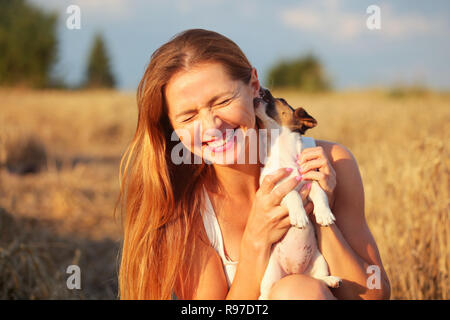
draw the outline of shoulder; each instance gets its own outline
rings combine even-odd
[[[333,163],[338,161],[342,159],[347,159],[355,162],[356,164],[356,159],[348,148],[341,144],[324,140],[315,140],[318,147],[322,147],[329,160]]]
[[[359,168],[356,159],[352,153],[348,148],[343,145],[338,143],[321,140],[316,140],[317,147],[321,147],[325,155],[330,162],[331,166],[335,170],[337,179],[338,177],[341,182],[347,181],[352,183],[359,182],[361,179]]]

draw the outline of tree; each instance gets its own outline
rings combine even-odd
[[[94,41],[88,58],[88,62],[87,66],[84,86],[90,88],[113,88],[116,82],[111,70],[110,64],[110,60],[108,55],[105,43],[101,34],[97,33],[94,38]]]
[[[267,86],[273,88],[288,88],[299,89],[303,91],[308,91],[312,92],[317,91],[324,91],[329,90],[331,86],[324,73],[323,68],[319,60],[312,53],[305,56],[290,60],[283,60],[278,63],[269,70],[268,77]]]
[[[24,85],[34,87],[44,87],[49,85],[51,80],[50,75],[52,65],[56,62],[57,56],[57,36],[56,29],[57,15],[53,13],[48,14],[29,4],[24,0],[0,0],[0,85]]]

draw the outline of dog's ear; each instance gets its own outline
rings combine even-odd
[[[317,121],[302,108],[300,107],[295,110],[294,115],[298,122],[300,123],[301,127],[300,131],[301,131],[303,135],[307,130],[312,128],[316,126],[317,125]]]

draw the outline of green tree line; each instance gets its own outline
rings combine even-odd
[[[52,12],[48,13],[24,0],[0,0],[0,86],[24,86],[36,88],[55,87],[67,87],[63,80],[52,77],[52,69],[58,61],[58,39],[57,35],[58,15]],[[87,57],[87,65],[84,78],[79,86],[80,88],[114,87],[116,83],[114,76],[111,70],[111,64],[105,43],[101,34],[97,33],[94,38],[93,44]]]
[[[319,59],[311,53],[307,55],[298,57],[299,58],[281,60],[269,69],[266,86],[270,88],[287,88],[310,92],[317,92],[326,91],[331,89],[331,84],[325,74],[324,69]]]

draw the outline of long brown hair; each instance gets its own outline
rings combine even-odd
[[[121,299],[171,299],[174,287],[187,280],[180,277],[181,271],[187,276],[193,263],[195,249],[199,241],[208,242],[201,218],[204,206],[202,187],[205,179],[214,178],[213,167],[205,164],[173,164],[170,157],[172,148],[177,142],[170,141],[173,129],[168,118],[164,94],[165,86],[173,75],[181,70],[187,70],[200,62],[220,62],[233,80],[240,80],[248,84],[250,80],[252,67],[242,51],[233,41],[218,33],[201,29],[190,29],[177,35],[154,52],[137,89],[138,120],[135,134],[120,162],[120,193],[115,206],[121,204],[123,235],[119,276],[119,293]]]

